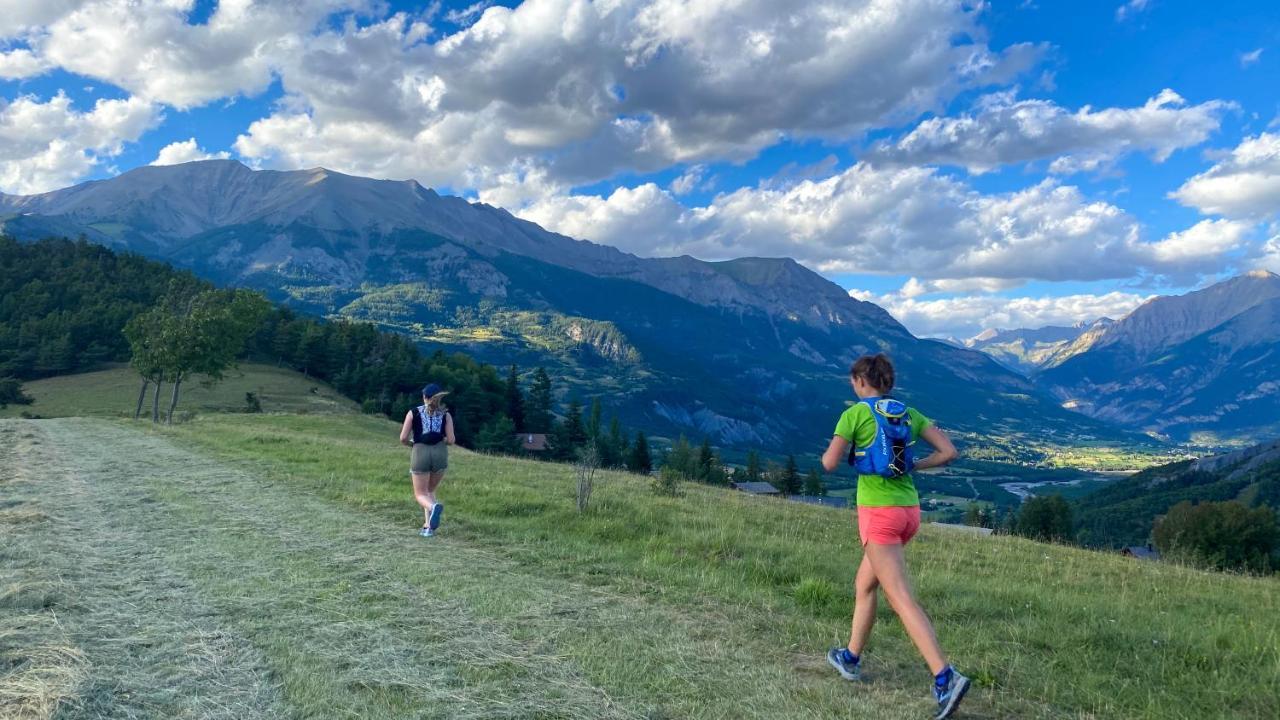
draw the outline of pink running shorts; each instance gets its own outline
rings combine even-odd
[[[919,529],[921,521],[921,511],[918,505],[912,506],[858,506],[857,512],[859,535],[863,546],[869,543],[880,544],[907,544]]]

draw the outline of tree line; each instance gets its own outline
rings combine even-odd
[[[762,464],[758,451],[752,450],[747,453],[745,464],[741,469],[728,467],[711,445],[709,438],[704,438],[700,446],[695,448],[683,434],[673,444],[663,460],[663,467],[670,467],[679,479],[713,485],[726,486],[733,482],[767,482],[784,495],[826,496],[826,490],[819,472],[814,466],[802,476],[794,455],[787,455],[784,463],[769,462]]]
[[[1262,574],[1280,571],[1280,522],[1275,511],[1266,505],[1251,507],[1237,499],[1221,501],[1181,501],[1156,517],[1151,528],[1150,544],[1165,559],[1214,570],[1248,572]],[[1072,505],[1060,495],[1029,497],[1020,507],[1002,512],[972,503],[965,512],[964,521],[967,525],[991,528],[1001,533],[1017,535],[1041,541],[1077,544],[1080,533],[1073,520]]]
[[[476,449],[490,452],[515,453],[520,450],[522,436],[532,434],[545,436],[546,450],[540,451],[543,458],[556,461],[575,461],[587,447],[592,448],[594,464],[603,467],[647,474],[652,471],[654,463],[647,436],[640,430],[633,437],[614,413],[606,423],[600,398],[594,398],[588,410],[576,396],[570,398],[561,418],[557,418],[554,409],[554,390],[551,378],[543,367],[534,369],[527,392],[521,381],[518,367],[513,364],[508,369],[503,386],[503,408],[477,438]]]
[[[122,331],[128,320],[149,310],[169,290],[173,282],[201,285],[193,275],[131,254],[117,254],[106,248],[83,241],[49,240],[22,244],[10,237],[0,235],[0,380],[31,380],[93,369],[105,362],[127,362],[131,351]]]

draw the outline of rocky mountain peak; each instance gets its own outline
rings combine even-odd
[[[497,207],[441,195],[411,180],[379,180],[349,175],[321,167],[292,171],[254,170],[235,160],[204,160],[177,165],[139,167],[114,178],[38,195],[0,198],[0,211],[30,215],[21,223],[0,223],[17,234],[84,234],[92,239],[168,259],[180,252],[190,253],[192,238],[243,227],[231,245],[201,247],[200,252],[220,257],[227,267],[240,260],[247,272],[293,262],[299,272],[340,277],[345,284],[379,279],[368,276],[367,258],[417,251],[393,246],[406,235],[442,237],[483,256],[511,253],[598,276],[635,280],[702,305],[764,313],[821,328],[872,326],[897,338],[910,334],[880,307],[853,299],[840,287],[787,258],[748,258],[710,263],[687,257],[645,259],[609,247],[553,233]],[[241,257],[250,246],[266,248],[253,257]],[[106,225],[117,229],[106,235],[99,228]]]

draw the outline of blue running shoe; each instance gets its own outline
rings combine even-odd
[[[846,648],[835,648],[830,650],[827,657],[828,661],[840,674],[845,679],[851,681],[859,680],[860,674],[860,659],[855,656]]]
[[[436,530],[439,526],[443,511],[443,503],[434,503],[429,519],[428,528],[432,531]]]
[[[420,530],[418,534],[423,537],[429,537],[433,535],[433,531],[427,526],[423,526]]]
[[[938,703],[938,710],[934,720],[942,720],[951,716],[958,707],[970,687],[970,679],[948,666],[944,673],[946,680],[945,684],[938,684],[935,680],[934,689],[935,697]]]

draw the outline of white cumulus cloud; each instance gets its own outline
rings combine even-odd
[[[1202,221],[1184,231],[1171,233],[1159,241],[1151,244],[1148,249],[1155,262],[1162,267],[1180,267],[1192,269],[1206,263],[1213,264],[1225,254],[1240,248],[1253,228],[1254,224],[1224,219]]]
[[[0,51],[0,79],[14,80],[27,78],[41,74],[48,69],[47,63],[26,48],[18,48],[7,51]]]
[[[1117,21],[1124,21],[1131,18],[1144,11],[1152,4],[1150,0],[1130,0],[1117,7],[1115,15]]]
[[[26,67],[59,68],[121,87],[137,97],[182,108],[200,105],[220,98],[260,92],[271,83],[277,67],[302,44],[331,13],[349,10],[368,10],[373,0],[296,0],[289,2],[255,2],[251,0],[222,0],[205,23],[192,24],[187,19],[196,6],[194,0],[98,0],[25,2],[8,0],[0,8],[0,18],[6,18],[5,9],[18,14],[0,21],[0,38],[18,38],[26,42],[33,56]]]
[[[126,143],[135,141],[147,130],[157,124],[162,116],[158,107],[139,98],[116,100],[98,100],[90,112],[76,110],[68,97],[60,93],[44,102],[33,96],[21,96],[11,101],[0,98],[0,191],[21,194],[37,193],[63,187],[84,176],[104,159],[120,155]]]
[[[226,159],[230,157],[229,153],[225,151],[214,153],[209,153],[199,147],[196,141],[194,137],[184,141],[179,141],[171,143],[160,150],[152,165],[172,165],[196,161],[214,159]]]
[[[0,38],[14,37],[35,29],[39,29],[78,7],[85,4],[88,0],[0,0]]]
[[[1207,274],[1218,271],[1227,260],[1214,254],[1239,244],[1248,226],[1232,222],[1210,222],[1157,241],[1144,240],[1138,221],[1116,205],[1086,198],[1078,188],[1047,180],[1019,191],[987,195],[929,168],[877,167],[863,162],[821,180],[802,180],[782,187],[763,184],[717,195],[707,206],[684,208],[670,192],[653,185],[619,189],[608,196],[552,195],[529,203],[516,213],[565,234],[611,244],[642,255],[690,254],[710,260],[750,255],[792,257],[821,271],[911,275],[934,284],[930,288],[954,291],[1009,287],[1025,280],[1090,280],[1129,277],[1137,273]]]
[[[677,164],[746,159],[787,137],[845,139],[882,123],[905,120],[940,105],[964,89],[1006,81],[1038,60],[1040,47],[1020,44],[999,52],[986,47],[980,7],[935,0],[843,0],[798,4],[758,0],[694,3],[665,0],[527,0],[514,8],[489,7],[465,28],[437,37],[403,14],[373,24],[321,33],[281,60],[279,73],[288,97],[278,112],[251,125],[235,146],[241,155],[278,167],[324,166],[351,173],[416,178],[429,184],[486,189],[498,177],[537,163],[558,183],[580,184],[610,177],[621,171],[651,172]],[[961,35],[976,42],[954,43]]]
[[[1106,166],[1125,154],[1143,151],[1160,163],[1176,150],[1198,145],[1219,129],[1223,112],[1236,106],[1218,99],[1191,106],[1173,90],[1166,89],[1139,107],[1094,109],[1088,106],[1072,112],[1048,100],[1017,100],[1012,92],[993,94],[978,101],[976,114],[925,120],[901,139],[876,145],[868,157],[910,164],[923,163],[965,166],[970,172],[981,173],[1009,164],[1053,158],[1050,170],[1055,173],[1071,173]]]
[[[1208,170],[1189,179],[1170,195],[1181,203],[1198,209],[1207,214],[1216,214],[1239,218],[1261,218],[1275,215],[1280,209],[1280,134],[1265,132],[1244,140],[1226,156]]]
[[[1103,294],[1076,294],[1054,297],[1007,297],[995,295],[979,295],[926,299],[896,293],[881,295],[854,290],[852,296],[880,304],[915,335],[924,336],[966,338],[990,328],[1038,328],[1052,325],[1067,326],[1104,317],[1121,318],[1153,296],[1115,291]]]
[[[1270,229],[1272,235],[1262,246],[1259,253],[1258,261],[1256,265],[1257,269],[1263,269],[1268,270],[1274,273],[1280,274],[1280,225],[1273,225]]]

